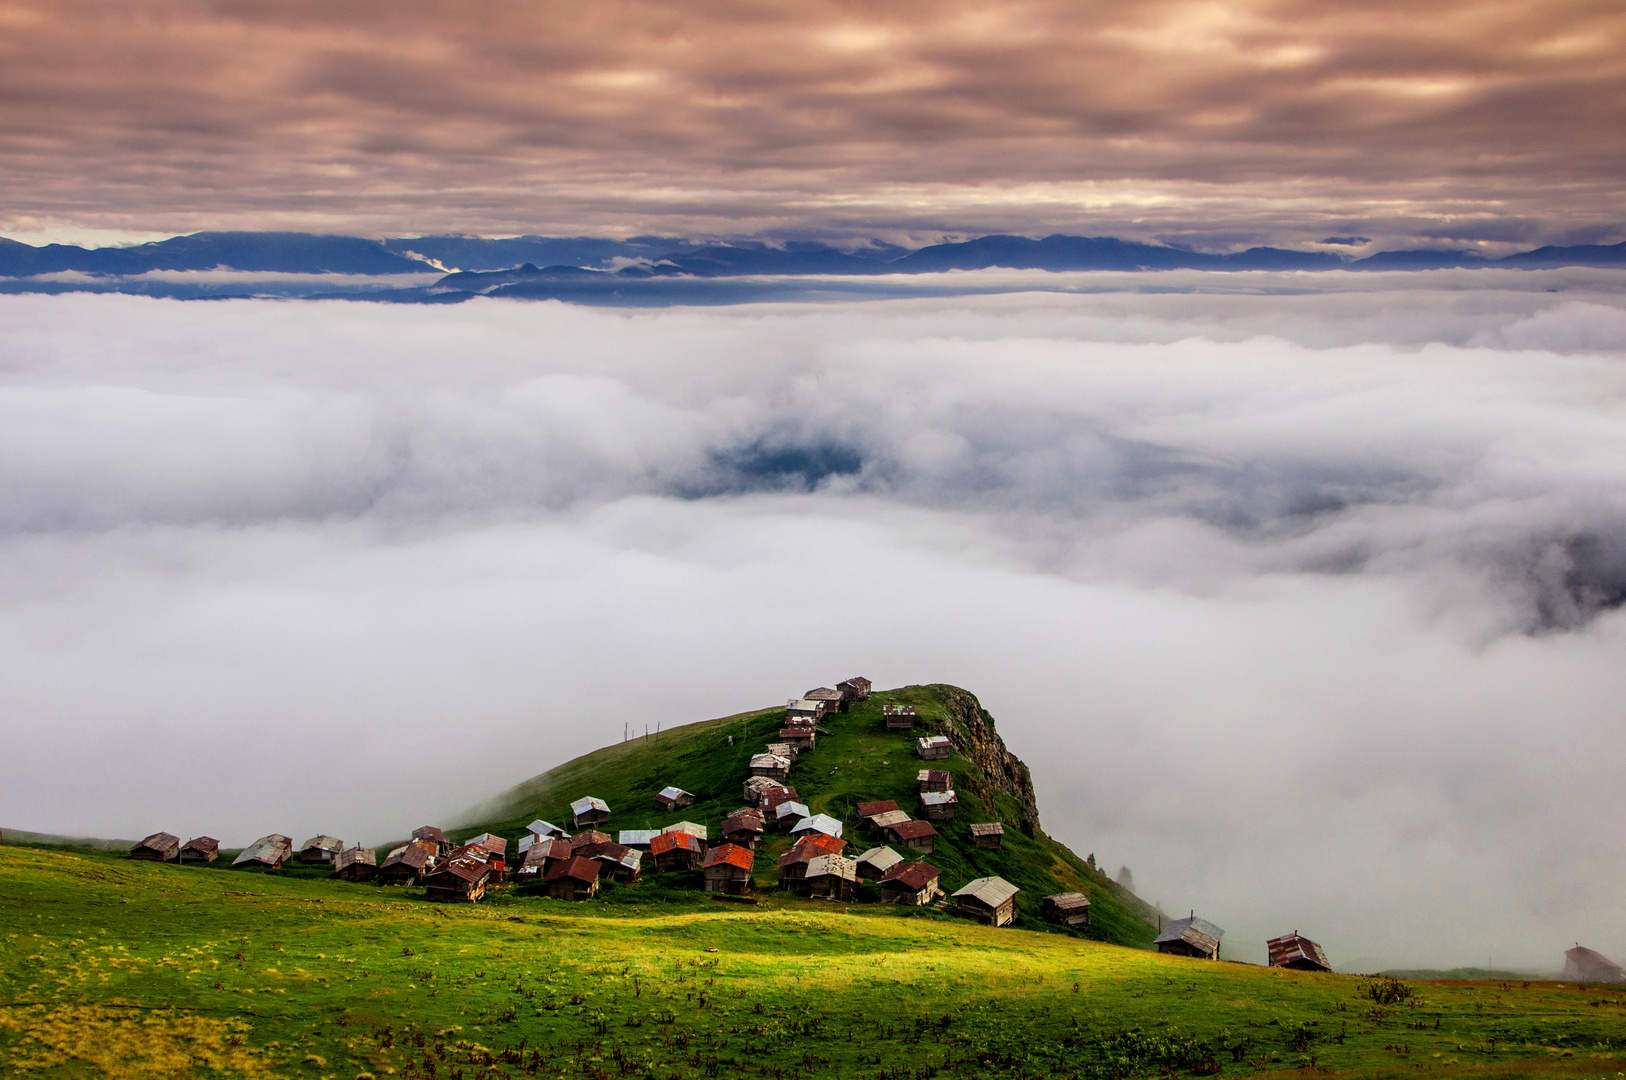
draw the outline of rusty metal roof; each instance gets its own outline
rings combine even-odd
[[[904,821],[886,827],[901,840],[917,839],[936,835],[936,829],[927,821]]]
[[[1085,909],[1090,906],[1090,900],[1082,894],[1077,892],[1068,892],[1045,897],[1044,902],[1064,911],[1076,911]]]
[[[743,831],[759,833],[763,832],[765,827],[762,815],[753,811],[749,813],[737,812],[724,819],[719,828],[720,835],[724,836]]]
[[[923,769],[917,773],[917,783],[952,783],[952,774],[946,770],[929,769]]]
[[[493,855],[501,856],[506,853],[507,841],[503,838],[490,833],[483,833],[467,841],[467,845],[483,847]]]
[[[651,840],[651,853],[656,856],[675,850],[684,850],[698,853],[703,851],[704,843],[700,838],[685,832],[662,832]]]
[[[425,880],[449,874],[470,883],[478,882],[490,873],[490,869],[484,861],[468,856],[450,857],[440,861],[426,876]]]
[[[973,836],[1002,836],[1004,830],[1001,822],[987,822],[985,823],[974,823],[970,825],[970,831]]]
[[[448,842],[446,837],[442,830],[437,827],[429,826],[423,826],[412,831],[412,839],[419,840],[429,840],[437,843]]]
[[[279,834],[271,834],[261,838],[242,851],[233,863],[234,866],[250,862],[258,861],[270,864],[286,859],[292,852],[292,839]]]
[[[1320,946],[1311,940],[1300,935],[1296,931],[1291,934],[1267,940],[1267,966],[1278,967],[1297,961],[1307,961],[1330,971],[1331,966]]]
[[[573,849],[592,844],[601,844],[611,842],[612,838],[605,832],[594,830],[586,830],[567,840],[568,845]]]
[[[789,725],[779,730],[779,738],[783,740],[794,739],[811,739],[815,737],[817,729],[811,725],[801,726]],[[770,744],[770,753],[772,747]]]
[[[359,846],[341,850],[336,856],[334,862],[335,871],[341,870],[353,864],[362,864],[370,866],[376,866],[376,855],[374,849],[364,848]]]
[[[879,814],[900,810],[899,804],[894,800],[878,800],[859,803],[856,808],[856,814],[861,818],[869,818]]]
[[[792,834],[815,831],[839,838],[843,835],[844,827],[842,822],[825,814],[819,814],[804,818],[792,828]]]
[[[843,841],[821,833],[811,833],[798,840],[778,861],[778,866],[783,867],[796,862],[805,862],[816,856],[830,854],[838,854],[844,850],[846,845]]]
[[[574,801],[570,805],[573,814],[579,815],[589,811],[597,811],[609,814],[610,808],[605,801],[596,797],[587,796]]]
[[[545,880],[550,881],[569,879],[587,883],[595,882],[600,878],[601,864],[593,859],[577,856],[569,860],[556,863],[545,872]]]
[[[437,846],[433,841],[423,840],[416,840],[392,850],[383,862],[385,867],[398,864],[405,865],[412,869],[421,869],[434,858]]]
[[[884,872],[890,869],[898,863],[903,861],[903,857],[890,847],[884,845],[871,848],[860,854],[856,859],[858,863],[871,865]]]
[[[990,908],[996,908],[1013,897],[1020,891],[1017,887],[997,876],[976,879],[951,895],[957,898],[974,898]]]
[[[183,846],[183,850],[190,850],[204,852],[213,852],[219,850],[219,840],[206,836],[200,836],[190,840]]]
[[[918,891],[925,888],[939,879],[940,871],[926,862],[900,862],[889,869],[883,877],[883,882],[895,882],[903,885],[912,891]]]
[[[704,867],[708,868],[718,865],[727,865],[748,871],[752,869],[754,858],[753,854],[747,847],[731,844],[723,844],[708,851],[705,858]]]

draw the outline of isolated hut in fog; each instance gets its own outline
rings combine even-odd
[[[1626,982],[1621,967],[1596,951],[1577,945],[1564,953],[1566,960],[1561,978],[1566,981],[1613,983]]]
[[[1218,959],[1220,944],[1224,931],[1206,920],[1196,917],[1193,912],[1190,917],[1172,921],[1166,924],[1154,942],[1161,953],[1213,960]]]
[[[176,861],[179,857],[181,842],[178,836],[165,832],[159,832],[148,836],[131,849],[130,858],[138,860],[167,862]]]
[[[1290,934],[1267,940],[1267,966],[1299,970],[1328,972],[1332,970],[1330,963],[1318,944],[1302,936],[1296,930]]]

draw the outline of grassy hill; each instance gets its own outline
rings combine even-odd
[[[959,800],[956,821],[934,822],[939,834],[934,852],[924,856],[899,848],[907,858],[923,858],[942,872],[941,885],[948,893],[977,878],[997,875],[1020,887],[1017,926],[1144,947],[1156,936],[1151,909],[1040,829],[1026,768],[1008,754],[987,713],[970,693],[952,686],[928,685],[881,691],[822,722],[816,747],[797,756],[787,780],[812,810],[842,820],[853,855],[874,843],[862,835],[854,807],[868,800],[893,799],[913,817],[922,817],[915,778],[923,766],[952,771]],[[777,737],[785,709],[779,707],[662,730],[659,735],[616,744],[572,760],[515,787],[469,814],[460,834],[487,831],[510,838],[510,849],[536,817],[569,829],[569,803],[588,794],[606,800],[613,811],[607,830],[660,828],[688,819],[715,828],[728,813],[740,807],[749,760]],[[1038,918],[1043,896],[1066,891],[1081,891],[1092,899],[1090,927],[1065,931]],[[760,889],[774,887],[776,858],[791,844],[784,834],[771,832],[757,857],[754,877]],[[934,733],[949,733],[957,750],[946,762],[921,762],[914,753],[914,737]],[[912,704],[920,716],[913,733],[886,731],[882,711],[886,703]],[[668,784],[696,794],[695,806],[668,813],[655,809],[652,796]],[[1006,825],[1001,850],[978,849],[971,842],[969,824],[992,821]],[[653,875],[649,887],[699,887],[699,875]],[[859,901],[879,899],[878,886],[862,888]],[[632,899],[644,885],[621,890]]]

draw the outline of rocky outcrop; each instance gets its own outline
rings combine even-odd
[[[975,764],[980,773],[956,780],[992,807],[995,793],[1011,798],[1019,807],[1020,821],[1016,823],[1026,835],[1033,836],[1041,834],[1033,781],[1029,768],[1009,750],[995,729],[994,722],[971,693],[953,687],[942,687],[940,693],[948,715],[942,732],[953,740],[957,750]]]

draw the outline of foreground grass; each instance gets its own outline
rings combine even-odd
[[[1410,1002],[1381,1009],[1362,993],[1369,981],[1191,961],[1057,935],[986,929],[937,914],[766,897],[753,908],[655,886],[623,890],[621,903],[570,905],[500,890],[494,902],[468,909],[428,905],[417,889],[390,890],[266,874],[135,863],[95,853],[0,848],[0,1075],[38,1077],[502,1077],[809,1078],[1096,1077],[1228,1073],[1607,1077],[1626,1072],[1626,992],[1546,983],[1421,983]]]

